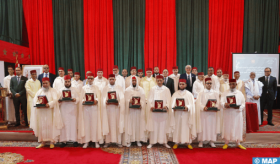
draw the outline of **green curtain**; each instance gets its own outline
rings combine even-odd
[[[12,43],[21,45],[22,35],[22,19],[23,13],[22,0],[0,0],[0,40],[2,40],[7,41]]]
[[[113,7],[114,29],[114,63],[119,66],[120,74],[122,69],[128,69],[128,73],[130,74],[130,67],[135,66],[139,69],[144,69],[144,38],[145,16],[145,0],[113,0]]]
[[[279,33],[279,0],[245,0],[244,13],[244,26],[243,49],[243,53],[253,53],[257,50],[257,53],[278,53]]]
[[[56,72],[60,66],[64,68],[67,74],[67,69],[72,68],[74,72],[80,72],[81,76],[81,79],[84,79],[84,34],[83,29],[84,31],[83,18],[83,0],[53,0],[53,10],[54,32],[54,40],[55,54],[55,58]]]
[[[209,0],[176,0],[176,21],[177,43],[177,64],[180,73],[185,73],[185,65],[190,65],[194,66],[198,68],[198,72],[206,72],[208,65],[208,12]]]

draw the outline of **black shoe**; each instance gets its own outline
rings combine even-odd
[[[16,122],[15,127],[20,126],[20,123],[17,123]]]
[[[64,148],[66,145],[66,143],[61,143],[60,148]]]
[[[74,142],[73,145],[74,147],[78,147],[78,142]]]
[[[273,126],[274,126],[274,124],[270,122],[269,121],[268,125]]]

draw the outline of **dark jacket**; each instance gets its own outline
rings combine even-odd
[[[50,84],[52,88],[53,87],[53,83],[56,77],[57,76],[51,73],[49,73]],[[43,73],[39,75],[38,78],[38,79],[41,83],[42,86],[42,80],[44,73]]]
[[[267,96],[269,96],[270,101],[271,100],[274,100],[276,96],[277,90],[277,79],[275,77],[271,76],[269,78],[269,85],[266,84],[265,80],[265,76],[261,77],[258,80],[264,84],[263,88],[262,89],[262,93],[261,98],[263,98]]]
[[[189,84],[187,84],[186,90],[187,90],[192,93],[192,91],[193,85],[196,80],[196,75],[195,75],[191,73],[192,80],[191,81],[191,85]],[[187,77],[186,73],[184,73],[180,75],[180,79],[186,79],[187,82]]]
[[[174,80],[172,78],[168,77],[166,85],[164,82],[163,85],[164,85],[168,88],[169,88],[171,95],[172,96],[174,92]]]
[[[10,85],[10,89],[13,95],[13,98],[17,92],[18,94],[19,92],[20,96],[19,98],[25,98],[26,100],[26,93],[25,84],[28,79],[29,78],[24,77],[26,76],[21,76],[20,81],[18,84],[17,76],[15,76],[11,78]]]

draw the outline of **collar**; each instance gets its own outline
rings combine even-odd
[[[191,72],[190,74],[186,73],[186,75],[190,75],[191,77]]]
[[[163,89],[163,84],[160,88],[157,84],[157,89]]]
[[[47,73],[44,72],[44,74],[49,74],[49,72]]]
[[[109,88],[114,88],[115,87],[115,83],[114,85],[108,84]]]
[[[204,92],[207,93],[212,93],[214,91],[212,89],[208,90],[209,89],[204,89]]]
[[[16,74],[17,78],[19,77],[20,79],[22,75],[19,76],[17,75]]]
[[[37,79],[33,80],[33,78],[31,78],[33,82],[36,82]]]

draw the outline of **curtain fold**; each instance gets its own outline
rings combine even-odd
[[[258,54],[259,53],[278,53],[279,37],[279,0],[245,0],[245,4],[244,9],[245,7],[244,20],[244,36],[243,53],[255,53],[256,50]]]
[[[208,60],[207,62],[208,56],[208,16],[209,0],[176,0],[176,21],[177,43],[177,65],[181,73],[185,72],[185,66],[189,64],[193,66],[197,67],[199,72],[207,72]]]
[[[112,73],[114,62],[114,40],[113,21],[113,17],[112,0],[84,0],[84,55],[85,71],[91,70],[95,75],[98,68],[103,68],[103,72],[105,77]]]
[[[72,68],[74,72],[80,72],[82,80],[84,77],[84,41],[83,32],[84,28],[83,23],[83,0],[53,0],[53,10],[54,32],[54,41],[55,59],[56,71],[60,67],[64,67],[66,70]]]
[[[24,16],[26,21],[26,25],[28,34],[28,38],[31,58],[31,64],[36,65],[40,65],[49,64],[50,72],[55,74],[55,67],[54,46],[54,42],[53,23],[52,0],[35,1],[33,0],[23,0],[23,6]]]
[[[22,0],[1,0],[0,3],[0,40],[2,40],[16,44],[21,45],[22,35],[22,21],[23,11]]]
[[[144,39],[145,17],[145,0],[114,0],[113,3],[114,30],[114,54],[115,64],[118,65],[120,70],[124,69],[128,69],[128,74],[131,66],[135,66],[139,69],[144,69]]]
[[[145,63],[145,68],[151,67],[158,66],[161,73],[163,69],[167,68],[171,74],[172,67],[176,65],[177,46],[176,43],[176,19],[175,4],[175,0],[146,0],[145,19],[145,36],[144,41]]]
[[[208,66],[212,67],[216,70],[220,66],[224,71],[226,70],[230,72],[230,79],[232,76],[232,53],[242,53],[243,34],[244,12],[244,0],[227,1],[221,0],[209,0],[209,28],[208,51]]]

